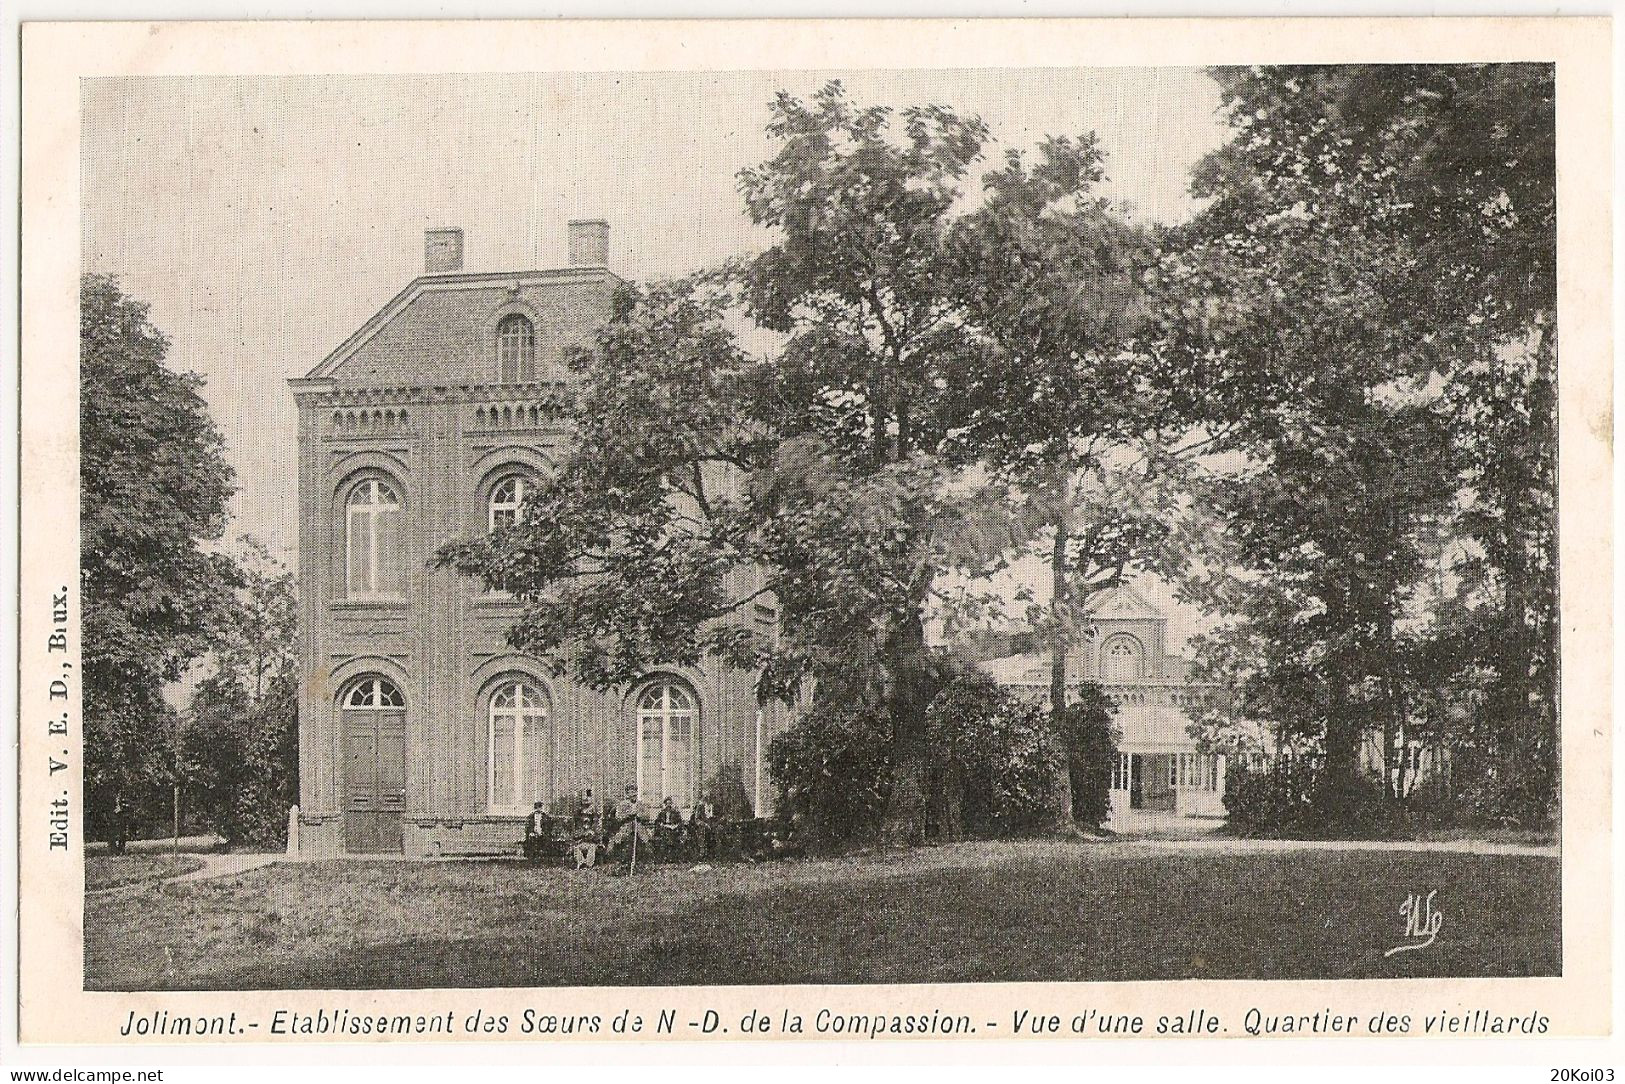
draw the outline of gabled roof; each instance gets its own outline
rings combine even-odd
[[[1165,621],[1165,616],[1129,584],[1125,583],[1100,591],[1086,602],[1086,612],[1090,617],[1101,620],[1144,620]]]
[[[307,374],[304,380],[330,377],[400,316],[426,295],[436,295],[453,302],[460,297],[483,311],[490,308],[492,292],[505,290],[514,296],[539,288],[566,286],[573,283],[601,283],[613,287],[625,281],[603,267],[569,267],[546,270],[438,273],[418,276]]]

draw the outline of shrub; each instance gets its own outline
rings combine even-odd
[[[730,762],[719,767],[706,783],[702,792],[704,798],[713,804],[718,816],[730,820],[746,820],[754,817],[754,812],[743,781],[741,766],[736,762]]]
[[[168,834],[172,826],[172,786],[176,775],[173,737],[178,729],[174,710],[164,703],[156,688],[130,678],[117,682],[111,681],[86,684],[84,706],[87,731],[85,742],[85,839],[107,841],[113,853],[123,853],[125,841]]]
[[[831,844],[872,837],[885,809],[890,780],[889,734],[886,717],[864,697],[832,698],[814,700],[813,704],[788,730],[774,738],[768,749],[769,770],[778,793],[777,814],[799,833],[806,831],[820,843]]]
[[[1116,762],[1118,735],[1112,721],[1110,698],[1099,687],[1091,683],[1077,690],[1076,699],[1055,715],[1054,726],[1065,754],[1072,792],[1073,820],[1079,824],[1097,828],[1109,815],[1111,776]]]
[[[1054,783],[1061,766],[1059,746],[1052,736],[1046,710],[1013,696],[980,672],[967,670],[954,674],[928,707],[928,736],[932,751],[932,822],[928,827],[940,838],[1010,834],[1030,830],[1047,822],[1054,797]]]
[[[949,839],[1011,835],[1047,827],[1054,816],[1056,782],[1063,767],[1070,771],[1075,791],[1074,814],[1080,822],[1098,824],[1106,816],[1111,767],[1117,750],[1107,698],[1093,687],[1066,714],[1059,729],[1047,709],[1013,695],[979,671],[944,660],[932,680],[940,684],[927,707],[926,739],[929,750],[927,838]],[[778,816],[825,845],[868,839],[874,834],[885,811],[890,782],[890,719],[878,705],[873,687],[853,683],[828,693],[768,748],[769,769],[778,793]]]
[[[1463,823],[1482,826],[1542,828],[1556,823],[1555,789],[1543,784],[1539,774],[1521,766],[1510,766],[1504,758],[1488,755],[1470,747],[1453,749],[1448,787],[1440,783],[1433,788],[1435,804],[1452,812],[1453,819]]]
[[[192,809],[199,823],[226,839],[227,847],[242,844],[272,847],[285,846],[289,807],[298,801],[296,688],[290,675],[275,676],[261,699],[253,702],[233,679],[217,675],[202,681],[193,697],[192,719],[183,739]]]
[[[1227,814],[1227,830],[1245,836],[1292,836],[1307,819],[1313,785],[1313,775],[1292,761],[1280,760],[1272,766],[1255,771],[1234,766],[1227,774],[1225,794],[1223,799]]]
[[[1314,762],[1282,758],[1262,771],[1233,770],[1228,774],[1224,802],[1229,816],[1227,829],[1236,834],[1250,836],[1323,839],[1338,838],[1361,839],[1402,838],[1442,823],[1435,808],[1427,800],[1394,799],[1377,778],[1360,778],[1335,787],[1327,784]]]

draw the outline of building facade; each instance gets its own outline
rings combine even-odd
[[[1121,822],[1132,812],[1205,817],[1224,816],[1225,756],[1202,753],[1188,731],[1194,713],[1211,690],[1189,681],[1189,661],[1166,652],[1167,618],[1129,584],[1102,592],[1089,602],[1088,614],[1096,634],[1077,647],[1069,661],[1068,685],[1097,682],[1115,702],[1114,721],[1121,732],[1110,797],[1113,821]],[[1013,655],[984,662],[982,666],[997,682],[1030,698],[1048,703],[1051,673],[1049,656],[1043,652]]]
[[[707,669],[663,667],[628,689],[605,693],[553,678],[542,663],[512,651],[504,637],[519,610],[512,600],[431,561],[439,547],[514,518],[526,494],[568,452],[569,434],[544,403],[567,377],[563,351],[587,342],[607,318],[618,279],[607,267],[609,230],[601,220],[570,223],[568,266],[548,271],[465,273],[460,229],[430,230],[425,239],[425,271],[304,378],[290,381],[298,405],[299,577],[301,663],[299,848],[309,854],[396,852],[418,855],[501,852],[518,846],[525,815],[536,801],[571,810],[588,787],[600,803],[633,782],[646,802],[673,796],[686,810],[720,769],[736,770],[759,812],[768,804],[762,749],[781,722],[774,708],[758,711],[750,674]]]

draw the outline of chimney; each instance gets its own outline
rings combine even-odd
[[[425,230],[425,274],[453,273],[462,270],[463,254],[463,232],[461,228],[452,227]]]
[[[603,219],[570,220],[567,233],[568,262],[571,267],[608,267],[609,223]]]

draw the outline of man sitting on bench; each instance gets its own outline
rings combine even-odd
[[[590,787],[584,793],[579,805],[574,824],[573,841],[573,852],[576,870],[590,868],[595,865],[600,838],[597,813],[593,805],[592,792]]]
[[[685,825],[682,815],[673,797],[667,796],[655,821],[657,848],[662,857],[668,859],[681,856]]]
[[[545,810],[545,802],[536,801],[532,812],[527,819],[523,849],[525,858],[533,862],[545,858],[553,837],[552,819]]]

